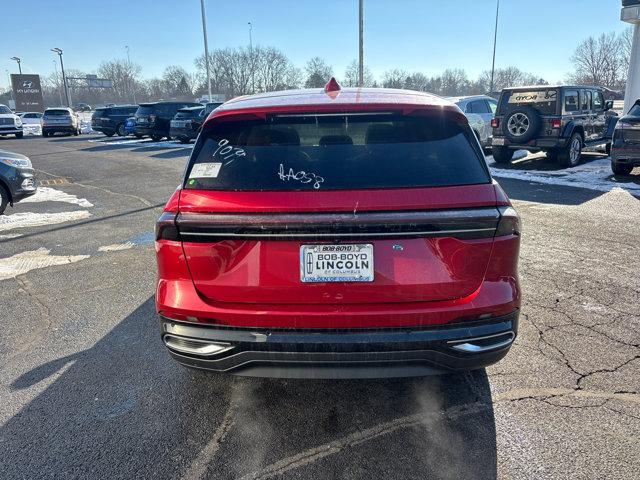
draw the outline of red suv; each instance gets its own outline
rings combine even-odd
[[[453,103],[426,93],[385,89],[343,89],[332,79],[324,89],[275,92],[238,98],[219,107],[207,118],[186,168],[184,181],[168,202],[156,226],[158,277],[156,300],[162,338],[172,357],[183,365],[250,376],[345,378],[423,375],[484,367],[504,358],[516,335],[520,302],[517,266],[520,239],[519,218],[502,189],[491,177],[480,146],[463,113]]]

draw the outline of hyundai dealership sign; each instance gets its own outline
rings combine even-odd
[[[31,74],[12,74],[11,79],[12,87],[15,100],[15,111],[43,112],[44,108],[43,97],[39,75]]]

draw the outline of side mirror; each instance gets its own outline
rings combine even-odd
[[[610,110],[613,108],[614,102],[613,100],[606,100],[605,103],[604,109],[605,111]]]

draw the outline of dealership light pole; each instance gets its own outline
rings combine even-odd
[[[497,0],[494,33],[493,58],[492,62],[491,75],[489,94],[493,93],[494,84],[495,62],[496,49],[497,39],[497,34],[499,14],[499,10],[500,0]]]
[[[55,59],[51,61],[54,63],[54,68],[56,79],[57,82],[58,78],[57,63]],[[62,94],[62,93],[60,88],[57,88],[59,96],[60,107],[61,106],[63,105]]]
[[[206,24],[206,20],[205,7],[204,0],[200,0],[201,2],[201,11],[203,31],[204,42],[205,54],[205,63],[207,79],[208,93],[208,99],[210,103],[212,101],[211,88],[210,70],[209,59],[208,45]]]
[[[249,35],[250,45],[249,43],[250,51],[250,55],[251,63],[250,61],[251,69],[251,89],[252,93],[255,93],[255,89],[254,68],[254,59],[253,55],[252,36],[252,22],[248,22],[249,31]]]
[[[364,87],[364,54],[363,43],[364,39],[363,35],[364,25],[364,0],[359,0],[359,58],[358,83],[359,87]]]
[[[136,104],[135,89],[135,84],[132,80],[131,75],[132,75],[129,49],[129,46],[125,44],[125,48],[127,53],[127,62],[129,70],[128,75],[129,73],[129,87],[132,91],[133,99],[133,103]]]
[[[19,70],[19,74],[22,74],[21,65],[21,59],[18,57],[15,56],[10,58],[10,59],[16,61],[18,65]]]
[[[63,85],[65,93],[66,102],[68,107],[71,107],[68,90],[65,72],[64,69],[62,54],[64,52],[59,48],[52,48],[51,51],[58,54],[59,56],[60,61],[63,80]]]

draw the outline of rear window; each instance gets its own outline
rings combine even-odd
[[[628,113],[628,115],[638,117],[640,117],[640,104],[635,103],[631,108]]]
[[[150,115],[155,113],[155,106],[151,105],[142,105],[137,108],[135,115],[143,116],[146,115]]]
[[[176,114],[174,118],[179,119],[183,119],[196,118],[201,114],[204,109],[203,107],[202,109],[192,110],[179,110]]]
[[[509,90],[503,91],[499,105],[498,114],[504,114],[518,107],[527,106],[534,108],[544,115],[551,115],[555,114],[557,110],[558,94],[558,89],[535,89],[537,90],[517,91],[513,91]]]
[[[404,116],[393,114],[329,114],[331,115],[271,116],[265,120],[247,121],[228,121],[217,125],[200,137],[192,154],[184,188],[223,190],[275,191],[330,190],[444,186],[488,183],[490,178],[469,127],[441,115],[423,116]]]
[[[71,113],[67,110],[63,109],[49,109],[45,111],[44,115],[47,116],[69,116],[70,114]]]
[[[109,111],[108,109],[100,108],[99,108],[95,110],[93,116],[97,117],[95,118],[103,117],[107,115]]]

